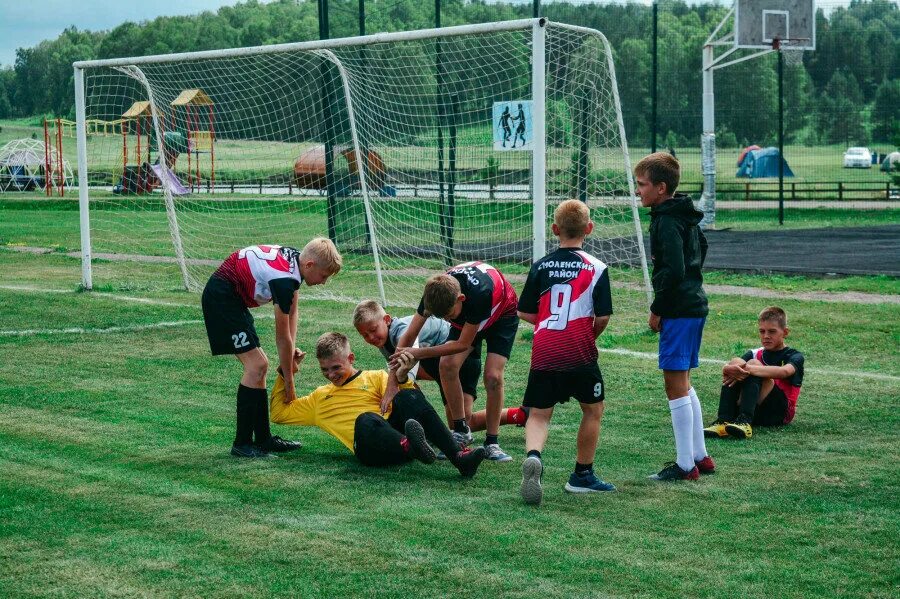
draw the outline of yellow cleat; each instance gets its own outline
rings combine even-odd
[[[752,425],[744,419],[739,417],[737,421],[733,423],[728,423],[724,425],[728,436],[739,439],[748,439],[752,437]]]
[[[729,436],[726,430],[727,421],[717,419],[704,429],[704,436],[707,438],[720,438]]]

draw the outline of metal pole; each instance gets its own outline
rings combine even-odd
[[[449,168],[448,181],[448,192],[447,196],[448,206],[448,216],[447,220],[448,226],[448,244],[449,256],[452,262],[453,256],[454,224],[455,216],[455,196],[456,174],[457,130],[457,119],[459,112],[459,97],[455,93],[451,98],[450,104],[449,129],[448,168]]]
[[[651,152],[657,152],[657,118],[658,96],[658,2],[654,2],[652,8],[652,67],[651,90]]]
[[[546,133],[545,106],[545,46],[546,36],[545,19],[540,19],[533,25],[532,34],[532,116],[533,138],[532,168],[533,218],[533,261],[537,261],[544,256],[546,248]]]
[[[359,35],[362,36],[366,35],[366,25],[365,4],[365,0],[359,0],[358,5],[358,9]]]
[[[332,90],[329,77],[329,68],[327,63],[323,62],[320,69],[320,74],[322,81],[322,100],[323,120],[325,124],[324,147],[325,172],[327,196],[327,217],[328,235],[333,242],[337,243],[336,230],[336,200],[333,157],[333,139]],[[328,6],[328,0],[318,0],[319,34],[320,40],[329,39]]]
[[[540,0],[533,0],[533,15],[531,15],[535,18],[539,18],[540,16],[541,8],[541,4]]]
[[[580,201],[587,202],[588,180],[588,158],[590,131],[589,116],[590,105],[588,96],[584,96],[581,101],[578,134],[580,140],[580,144],[577,167],[576,196]]]
[[[438,115],[437,122],[437,159],[439,203],[439,220],[442,242],[445,252],[445,263],[448,267],[453,265],[453,257],[450,249],[451,243],[451,234],[449,226],[449,214],[446,213],[445,196],[444,149],[443,131],[446,109],[444,99],[443,78],[444,80],[442,53],[442,39],[436,39],[435,45],[436,90]],[[441,0],[435,0],[435,28],[441,28]]]
[[[703,49],[703,68],[702,72],[703,92],[702,98],[703,110],[703,131],[701,141],[701,169],[703,174],[704,186],[699,208],[704,214],[700,224],[702,229],[713,229],[715,224],[716,164],[713,79],[714,47],[708,42]]]
[[[784,225],[784,126],[783,119],[784,107],[783,84],[783,54],[779,47],[777,54],[778,54],[778,66],[777,70],[778,78],[778,136],[779,158],[778,168],[779,178],[778,189],[779,187],[779,225]]]
[[[91,243],[89,206],[88,175],[86,154],[87,148],[85,123],[86,117],[84,87],[84,74],[82,69],[74,68],[74,77],[76,113],[76,127],[78,182],[79,194],[80,229],[82,268],[82,287],[87,290],[92,289]]]

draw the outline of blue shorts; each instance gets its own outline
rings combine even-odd
[[[706,318],[662,318],[659,340],[659,370],[684,371],[699,367],[699,351]]]

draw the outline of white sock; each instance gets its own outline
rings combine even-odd
[[[686,471],[690,471],[695,467],[693,455],[693,413],[690,396],[685,396],[668,402],[670,408],[676,447],[676,461],[680,468]]]
[[[703,428],[702,408],[695,390],[692,386],[689,391],[693,416],[693,457],[694,461],[699,461],[705,458],[708,454],[706,449]]]

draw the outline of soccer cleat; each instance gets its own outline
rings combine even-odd
[[[582,493],[609,492],[617,490],[615,486],[600,479],[596,476],[593,470],[581,473],[573,472],[565,486],[565,491],[572,493]]]
[[[711,474],[715,473],[716,467],[714,462],[710,456],[706,456],[700,461],[695,460],[696,467],[701,475]]]
[[[409,419],[405,422],[404,431],[408,442],[409,452],[412,457],[421,462],[427,464],[433,463],[436,459],[436,455],[433,449],[426,439],[425,432],[421,424],[417,421],[413,419]]]
[[[473,436],[468,426],[466,426],[465,432],[452,431],[452,436],[454,440],[459,446],[465,447],[471,444],[473,440]]]
[[[704,437],[709,438],[720,438],[729,436],[726,429],[727,422],[721,419],[717,419],[704,429]]]
[[[752,435],[752,427],[747,418],[742,415],[737,418],[735,422],[726,424],[725,428],[728,435],[731,437],[739,439],[749,439]]]
[[[470,478],[474,476],[480,464],[485,459],[485,451],[483,447],[479,447],[474,449],[466,449],[459,452],[452,461],[463,477]]]
[[[233,445],[230,452],[232,456],[248,458],[264,458],[277,457],[273,454],[256,447],[251,444],[246,444],[242,445]]]
[[[500,444],[490,444],[484,446],[485,452],[485,459],[497,462],[507,462],[512,461],[512,457],[503,451],[499,445]]]
[[[695,465],[690,471],[686,471],[679,467],[676,462],[668,462],[661,471],[648,477],[652,480],[663,481],[688,480],[697,480],[699,477],[699,469]]]
[[[272,436],[268,442],[264,443],[253,443],[254,447],[265,452],[284,453],[296,450],[302,448],[302,443],[299,441],[292,441],[286,440],[278,436]]]
[[[543,465],[539,457],[533,456],[529,456],[523,461],[522,468],[522,480],[520,490],[521,495],[525,503],[531,505],[539,505],[542,500],[542,481]]]

